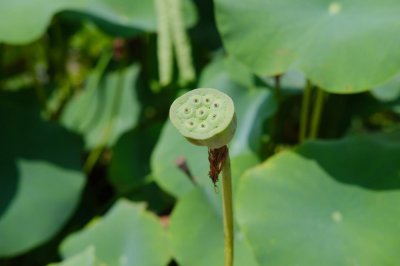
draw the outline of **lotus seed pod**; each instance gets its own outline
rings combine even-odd
[[[236,116],[234,110],[234,105],[232,99],[227,95],[218,90],[209,88],[200,88],[188,92],[175,100],[171,106],[169,115],[173,124],[184,137],[194,144],[208,147],[214,149],[227,145],[234,135],[236,128]]]

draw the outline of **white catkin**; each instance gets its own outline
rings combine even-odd
[[[166,0],[155,0],[155,5],[157,17],[157,54],[158,60],[159,80],[161,86],[165,86],[169,84],[172,80],[173,62],[173,53],[172,48],[170,20],[168,15],[170,6]]]
[[[193,64],[192,59],[191,51],[191,47],[185,27],[182,9],[181,0],[166,0],[169,4],[169,18],[173,40],[174,49],[176,54],[178,67],[180,78],[184,84],[192,81],[195,79],[195,73]]]

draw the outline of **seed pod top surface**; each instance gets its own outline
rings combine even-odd
[[[179,132],[195,144],[208,146],[212,148],[220,147],[227,144],[233,136],[236,126],[236,120],[233,101],[229,96],[219,90],[208,88],[200,88],[188,92],[175,100],[171,106],[170,111],[170,119]]]

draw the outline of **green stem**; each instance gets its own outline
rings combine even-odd
[[[304,89],[302,102],[301,111],[300,123],[299,140],[301,144],[306,138],[307,132],[308,118],[310,106],[310,100],[311,96],[312,86],[311,81],[307,80],[305,89]]]
[[[223,218],[224,232],[224,266],[233,266],[234,244],[233,219],[232,196],[231,170],[229,152],[228,150],[227,155],[222,171],[223,199],[223,210],[224,214]]]
[[[281,79],[282,75],[276,75],[275,77],[274,75],[275,86],[276,98],[279,104],[281,96],[280,94],[282,93],[280,92],[281,90]]]
[[[315,107],[314,107],[312,119],[311,124],[311,128],[309,138],[311,139],[315,139],[317,136],[320,122],[321,118],[323,103],[325,94],[324,93],[320,88],[317,88],[317,92],[315,102]]]
[[[35,68],[37,63],[44,57],[44,54],[42,50],[41,44],[41,40],[38,41],[33,43],[25,50],[25,55],[28,61],[28,70],[33,80],[36,96],[40,105],[40,106],[45,113],[47,112],[47,94],[43,84],[42,83],[39,79]]]
[[[90,173],[103,152],[104,147],[102,145],[101,147],[93,148],[95,149],[91,150],[85,162],[83,167],[84,171],[86,174],[90,174]]]
[[[107,124],[103,130],[99,146],[90,152],[88,157],[84,165],[84,169],[85,173],[89,174],[92,170],[101,156],[105,148],[107,148],[108,141],[112,133],[113,129],[115,125],[115,118],[118,112],[118,108],[120,107],[123,89],[123,74],[121,70],[120,70],[118,78],[118,83],[115,89],[117,90],[114,96],[110,117]]]

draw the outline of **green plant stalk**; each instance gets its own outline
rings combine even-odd
[[[33,43],[25,50],[24,51],[25,55],[28,60],[28,64],[27,66],[31,76],[32,76],[35,91],[38,102],[39,103],[42,110],[45,114],[47,112],[47,108],[46,104],[48,99],[46,91],[43,85],[39,79],[37,74],[36,71],[35,66],[39,60],[40,61],[44,55],[41,45],[43,38],[41,38],[41,39]]]
[[[102,146],[100,147],[98,147],[90,151],[90,152],[85,162],[83,167],[84,171],[86,174],[90,174],[90,173],[103,152],[104,147]]]
[[[119,73],[117,91],[113,102],[112,109],[108,123],[106,127],[102,132],[101,143],[99,147],[97,147],[90,152],[84,164],[84,172],[88,174],[90,173],[102,154],[104,150],[107,146],[107,142],[112,132],[112,130],[115,124],[115,116],[117,116],[118,109],[121,103],[122,87],[123,80],[121,70]]]
[[[233,266],[234,248],[234,242],[233,219],[232,189],[231,174],[231,166],[230,162],[229,151],[228,150],[227,156],[222,169],[222,175],[223,197],[223,209],[224,217],[223,215],[224,235],[224,266]]]
[[[282,75],[278,75],[274,76],[275,85],[275,89],[276,97],[277,101],[280,102],[281,96],[281,79]]]
[[[309,138],[311,139],[315,139],[317,136],[320,122],[321,118],[323,103],[325,94],[324,93],[320,88],[317,88],[317,90],[315,102],[311,124],[311,126]]]
[[[310,101],[312,89],[312,85],[310,81],[308,80],[307,80],[305,88],[303,94],[301,110],[300,125],[299,138],[299,142],[302,143],[306,138],[307,133],[308,119],[310,106]]]

